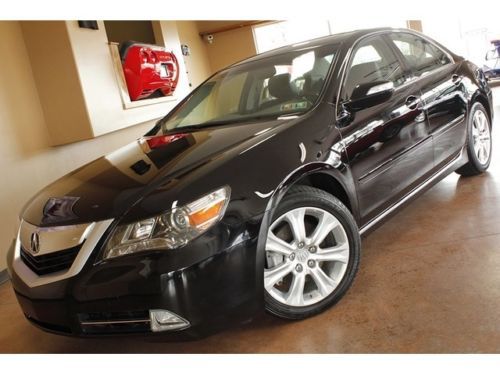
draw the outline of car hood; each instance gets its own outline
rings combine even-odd
[[[236,147],[252,147],[265,141],[268,133],[288,120],[275,120],[263,122],[210,128],[184,133],[169,133],[163,136],[143,137],[70,173],[43,189],[26,205],[21,217],[30,223],[41,227],[71,225],[120,217],[136,204],[147,194],[174,179],[187,174],[196,169],[204,167],[212,161],[230,153]]]

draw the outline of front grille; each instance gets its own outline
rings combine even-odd
[[[150,322],[149,311],[128,311],[130,312],[82,313],[78,314],[82,331],[83,333],[90,334],[106,334],[129,333],[141,333],[150,332]]]
[[[43,275],[69,269],[73,263],[78,253],[82,246],[82,243],[80,245],[67,249],[48,254],[37,256],[32,255],[21,246],[20,255],[25,264],[34,272],[39,275]]]

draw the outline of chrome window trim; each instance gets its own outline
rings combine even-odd
[[[383,36],[384,35],[388,36],[392,33],[405,33],[417,36],[425,40],[446,54],[453,65],[456,62],[452,55],[438,45],[423,34],[407,29],[394,28],[394,29],[376,31],[372,33],[364,35],[356,39],[349,49],[344,59],[341,64],[341,78],[335,101],[335,110],[336,116],[339,112],[339,108],[341,100],[341,92],[345,82],[350,60],[354,50],[360,42],[367,38],[379,35]],[[423,77],[413,77],[393,90],[397,91],[411,84],[414,84],[416,80],[423,79],[426,75]],[[436,71],[450,64],[446,64],[434,70],[428,73],[432,74]],[[389,45],[388,47],[392,49]]]
[[[114,220],[112,219],[101,221],[89,224],[85,224],[91,228],[87,231],[85,240],[73,263],[69,269],[45,275],[39,275],[32,271],[24,262],[21,258],[20,251],[20,235],[22,223],[18,231],[14,250],[13,269],[18,277],[30,287],[36,287],[48,284],[72,277],[76,275],[81,271],[104,234]],[[58,227],[58,230],[63,230],[64,227]]]

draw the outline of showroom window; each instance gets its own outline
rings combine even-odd
[[[323,21],[286,21],[254,26],[253,28],[256,47],[258,53],[260,53],[287,45],[304,41],[319,37],[326,36],[331,34],[329,22],[325,20]]]
[[[287,45],[301,42],[316,38],[353,30],[370,28],[383,27],[403,28],[408,26],[406,21],[389,18],[364,19],[348,18],[343,17],[325,20],[292,20],[276,22],[253,26],[254,37],[257,53],[260,53]]]

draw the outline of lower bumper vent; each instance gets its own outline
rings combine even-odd
[[[92,334],[105,334],[128,333],[133,333],[150,332],[150,320],[148,311],[136,311],[134,312],[110,313],[86,313],[78,314],[82,331],[83,333]]]
[[[116,312],[108,313],[82,313],[78,315],[82,332],[88,334],[106,334],[129,333],[136,333],[174,331],[181,330],[189,327],[190,323],[186,320],[171,312],[166,310],[150,310],[148,311]]]

